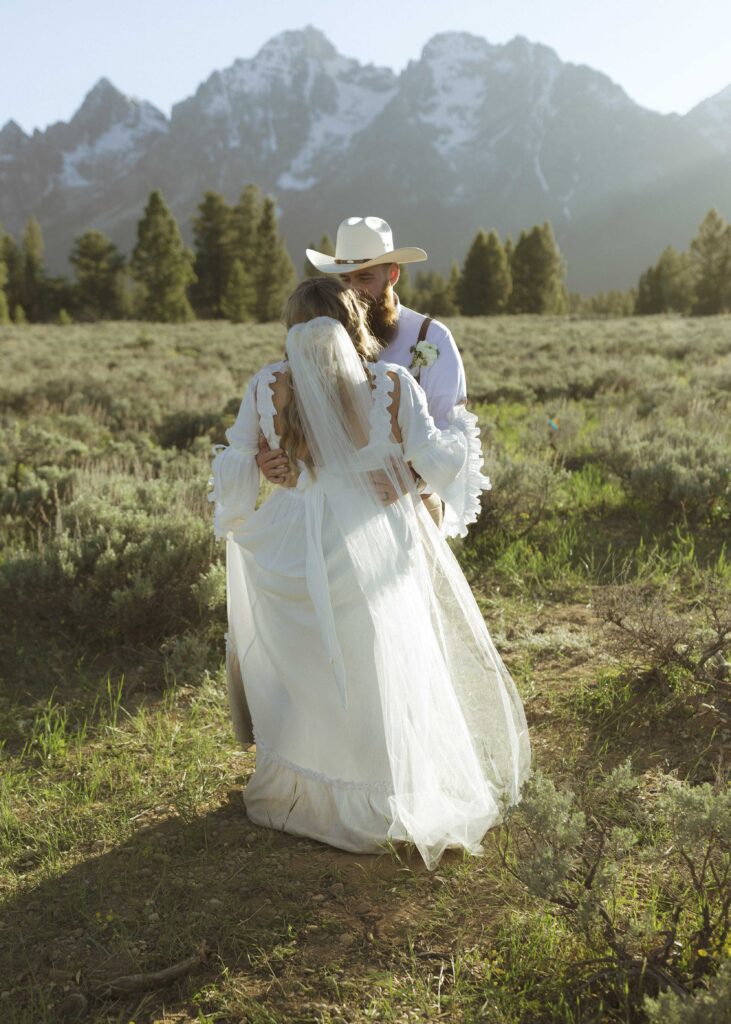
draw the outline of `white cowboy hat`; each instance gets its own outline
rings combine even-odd
[[[340,223],[337,233],[335,257],[310,249],[306,250],[307,259],[323,274],[341,274],[382,264],[419,262],[428,259],[427,254],[423,249],[415,247],[405,247],[394,249],[392,232],[388,222],[377,217],[349,217]]]

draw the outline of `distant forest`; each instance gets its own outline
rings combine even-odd
[[[137,242],[127,259],[104,233],[90,229],[75,240],[69,257],[74,279],[46,275],[43,236],[37,219],[31,216],[19,242],[0,226],[0,324],[35,322],[63,323],[129,319],[176,323],[196,319],[225,319],[236,323],[277,321],[284,301],[299,277],[278,228],[275,200],[250,183],[233,206],[215,191],[206,191],[193,220],[194,250],[185,247],[178,225],[160,191],[152,191],[137,229]],[[549,221],[522,232],[517,240],[479,229],[460,267],[456,262],[447,278],[433,271],[419,272],[412,279],[404,266],[397,289],[402,302],[432,316],[520,314],[618,316],[675,312],[686,316],[731,312],[731,227],[714,208],[705,217],[685,252],[666,246],[655,265],[646,269],[634,289],[613,290],[586,297],[568,291],[565,285],[566,264],[558,248]],[[333,254],[333,241],[326,234],[315,248]],[[300,276],[313,276],[318,272],[306,261]]]

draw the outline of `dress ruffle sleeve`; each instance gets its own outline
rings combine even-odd
[[[235,423],[225,432],[229,445],[215,445],[212,450],[214,455],[209,481],[210,491],[207,499],[214,504],[214,531],[217,538],[225,539],[229,531],[249,516],[254,510],[258,494],[260,481],[259,470],[255,460],[258,452],[259,420],[256,404],[257,375],[251,380],[241,404]]]
[[[465,462],[456,478],[439,493],[445,505],[443,529],[446,536],[466,536],[468,526],[476,521],[480,513],[480,502],[482,490],[491,490],[491,480],[481,472],[484,462],[477,416],[467,410],[464,405],[454,406],[447,430],[460,431],[463,435],[467,450]]]
[[[480,472],[484,463],[477,417],[462,405],[454,405],[445,428],[438,428],[429,412],[425,394],[419,385],[408,372],[402,370],[399,374],[401,385],[398,419],[402,435],[406,459],[424,480],[429,490],[437,494],[444,503],[445,511],[442,531],[447,536],[466,536],[468,526],[476,521],[480,511],[480,492],[491,488],[490,480]]]

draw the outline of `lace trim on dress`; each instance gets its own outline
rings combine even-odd
[[[261,756],[301,776],[326,785],[354,791],[370,791],[389,792],[389,785],[385,782],[359,782],[334,778],[322,773],[307,769],[292,762],[265,745],[255,737],[257,757]]]
[[[476,521],[481,511],[480,497],[482,491],[492,489],[490,479],[481,472],[484,462],[477,416],[469,411],[463,406],[455,406],[448,427],[456,427],[464,433],[467,443],[467,456],[464,469],[454,483],[443,496],[445,501],[445,531],[448,536],[466,536],[468,526]]]
[[[274,448],[279,446],[279,437],[274,430],[274,418],[276,413],[271,386],[274,382],[277,374],[283,372],[286,368],[286,361],[280,361],[263,368],[258,374],[255,390],[256,406],[260,421],[262,431],[268,442]]]
[[[371,430],[370,443],[387,442],[391,441],[391,417],[389,408],[394,387],[394,381],[389,375],[387,366],[382,363],[368,364],[375,377],[375,386],[373,394],[373,403],[369,415],[369,422]]]

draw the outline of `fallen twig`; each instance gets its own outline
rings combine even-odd
[[[195,955],[159,971],[121,976],[113,980],[99,985],[100,993],[106,995],[117,995],[143,991],[166,985],[188,973],[205,960],[208,954],[204,943]]]

